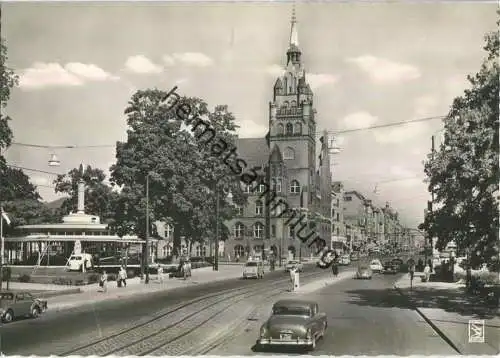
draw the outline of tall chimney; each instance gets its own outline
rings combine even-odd
[[[85,210],[85,184],[83,180],[84,179],[80,179],[78,183],[78,203],[77,212],[80,214],[84,214]]]

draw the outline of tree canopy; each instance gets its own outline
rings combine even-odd
[[[116,164],[111,167],[111,181],[122,188],[116,211],[116,226],[120,235],[135,233],[143,237],[145,233],[146,195],[146,178],[149,177],[149,193],[150,223],[156,220],[169,221],[174,228],[174,251],[180,246],[180,237],[184,235],[187,239],[202,240],[215,234],[215,188],[217,182],[222,193],[222,187],[231,188],[236,203],[243,203],[245,199],[239,184],[239,180],[213,151],[213,145],[200,137],[201,129],[188,127],[180,120],[174,108],[169,108],[164,102],[167,92],[155,89],[136,92],[132,97],[126,110],[128,129],[128,137],[126,142],[118,142],[116,149]],[[216,132],[218,137],[229,143],[234,143],[236,126],[234,122],[234,116],[228,111],[227,106],[217,106],[211,111],[203,100],[196,98],[181,98],[193,111],[193,117],[204,118]],[[219,195],[220,211],[220,224],[234,215],[235,211],[224,199],[224,195]],[[227,228],[221,224],[222,237],[228,233]]]
[[[465,91],[463,95],[454,100],[449,113],[444,120],[444,141],[433,155],[429,154],[425,166],[425,172],[428,178],[429,190],[436,194],[432,213],[427,216],[422,226],[429,234],[438,238],[437,248],[442,249],[453,239],[460,249],[470,249],[475,264],[484,262],[492,264],[498,260],[498,234],[499,144],[499,66],[499,32],[493,32],[485,36],[486,43],[484,47],[487,55],[478,73],[468,77],[471,87]]]

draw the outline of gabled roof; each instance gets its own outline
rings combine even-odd
[[[282,162],[283,160],[282,154],[281,151],[277,145],[275,144],[272,149],[270,155],[270,160],[273,162]]]
[[[257,166],[266,165],[268,161],[269,157],[269,149],[265,138],[238,138],[235,143],[237,150],[238,158],[244,160],[247,164],[249,168]]]

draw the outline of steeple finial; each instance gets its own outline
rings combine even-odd
[[[299,44],[298,39],[297,22],[296,15],[295,2],[293,5],[291,23],[290,43],[290,45],[294,45],[298,47]]]

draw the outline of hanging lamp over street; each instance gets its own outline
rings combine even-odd
[[[55,167],[60,166],[60,160],[58,159],[56,154],[52,154],[50,160],[48,161],[48,165],[51,167]]]

